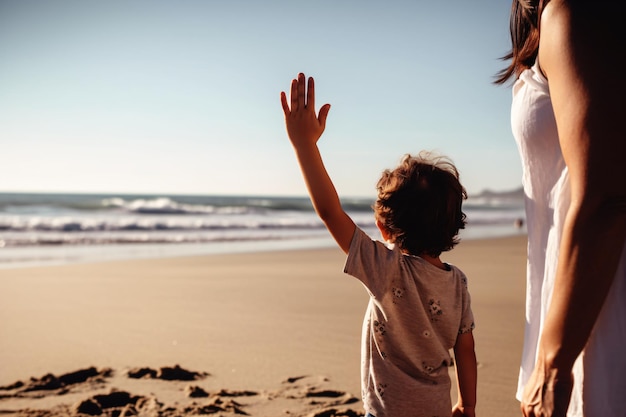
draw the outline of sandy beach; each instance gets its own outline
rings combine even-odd
[[[90,415],[150,415],[175,416],[205,414],[225,416],[238,414],[262,417],[291,416],[362,416],[359,381],[360,328],[368,296],[360,283],[342,272],[345,257],[337,248],[124,261],[0,270],[0,414],[33,416]],[[514,397],[523,335],[526,237],[519,236],[465,241],[441,258],[462,268],[468,276],[477,326],[475,333],[479,373],[477,416],[496,417],[520,415]]]

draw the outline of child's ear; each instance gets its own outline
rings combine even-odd
[[[388,229],[385,226],[385,225],[378,220],[376,220],[376,225],[378,228],[382,236],[385,241],[389,241],[391,236]]]

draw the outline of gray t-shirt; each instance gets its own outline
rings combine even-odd
[[[384,243],[373,240],[357,227],[351,245],[343,272],[360,279],[371,296],[363,323],[361,365],[361,378],[363,402],[366,411],[377,417],[449,416],[451,411],[449,367],[452,362],[450,351],[455,344],[458,335],[473,330],[474,324],[465,274],[454,266],[448,264],[449,270],[440,269],[417,256],[405,255],[399,249],[387,247]]]

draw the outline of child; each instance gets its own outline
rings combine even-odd
[[[358,228],[342,208],[336,191],[326,171],[316,144],[323,132],[330,105],[325,103],[316,116],[314,81],[300,73],[291,83],[290,102],[282,91],[281,101],[285,116],[288,135],[294,148],[315,210],[347,257],[344,271],[362,281],[371,297],[364,321],[362,345],[362,396],[367,417],[475,416],[477,371],[472,330],[474,325],[465,275],[457,268],[441,261],[440,253],[451,249],[458,241],[457,233],[465,224],[465,216],[461,210],[462,201],[467,195],[459,182],[457,169],[443,158],[428,160],[423,153],[417,157],[406,156],[399,167],[392,171],[386,170],[378,183],[378,198],[374,206],[377,225],[383,237],[393,248],[373,240]],[[448,368],[452,362],[449,349],[455,352],[459,398],[455,407],[451,406]]]

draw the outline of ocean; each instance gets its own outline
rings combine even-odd
[[[0,269],[42,265],[138,258],[146,258],[306,248],[332,247],[334,243],[306,197],[153,195],[100,194],[0,193]],[[464,206],[469,225],[461,232],[461,240],[521,234],[525,233],[523,200],[520,193],[488,194],[468,199]],[[373,219],[372,199],[341,199],[344,208],[359,226],[374,238],[380,238]]]

